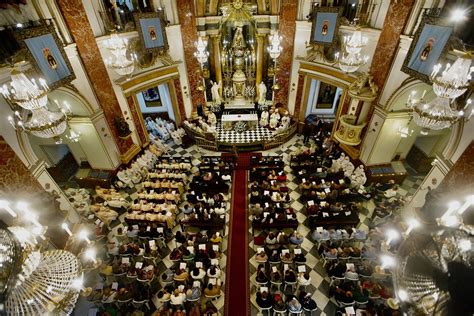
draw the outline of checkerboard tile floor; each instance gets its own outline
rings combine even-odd
[[[233,130],[227,131],[222,128],[219,122],[216,128],[218,135],[218,142],[237,143],[250,143],[265,140],[271,138],[274,132],[266,128],[258,126],[255,130],[247,130],[243,132],[239,133]]]
[[[312,293],[312,298],[317,302],[318,310],[312,315],[335,315],[337,305],[334,299],[329,297],[329,287],[330,281],[319,257],[316,246],[311,239],[311,231],[306,217],[303,212],[299,212],[298,217],[300,224],[297,229],[305,238],[301,248],[307,259],[305,266],[311,277],[312,284],[307,287],[306,291]],[[166,155],[192,157],[192,165],[197,165],[201,156],[220,156],[220,152],[215,152],[203,149],[195,145],[185,148],[176,145],[171,141],[166,144],[171,148]],[[257,265],[255,258],[255,253],[251,225],[249,225],[248,238],[250,242],[248,247],[249,261],[251,312],[252,316],[259,314],[256,307],[255,296],[257,285],[255,280]],[[281,146],[262,152],[263,155],[275,155],[282,156],[288,166],[291,153],[298,149],[308,149],[309,147],[303,143],[303,136],[296,135],[290,140]],[[410,173],[400,187],[399,193],[405,196],[413,195],[423,180],[424,176]],[[298,201],[301,195],[298,191],[298,186],[290,168],[286,165],[287,179],[287,184],[290,194],[294,200],[292,206],[298,211],[303,210],[303,204]],[[172,240],[163,251],[162,258],[157,264],[158,275],[162,273],[173,264],[168,257],[175,245]],[[360,223],[358,228],[367,230],[370,222],[370,216],[375,206],[372,201],[366,201],[360,216]],[[225,273],[228,239],[229,221],[230,217],[227,213],[226,220],[225,235],[223,239],[221,264],[223,275],[221,279],[225,281]],[[219,309],[219,315],[223,315],[224,307],[224,294],[219,299],[211,302]],[[129,200],[133,199],[136,192],[139,188],[124,191],[124,197]],[[124,214],[113,225],[115,230],[123,224]],[[173,233],[180,229],[178,225],[173,228]],[[257,235],[262,232],[257,230],[253,233]],[[177,220],[181,219],[183,215],[179,214]],[[228,135],[229,142],[232,136]]]
[[[303,211],[303,204],[298,200],[301,196],[295,178],[291,173],[291,168],[288,167],[291,153],[297,149],[304,149],[308,148],[303,142],[303,136],[297,135],[288,142],[279,147],[263,152],[263,155],[278,155],[283,157],[287,165],[284,170],[288,172],[287,177],[287,186],[293,201],[291,205],[297,212],[297,216],[300,224],[297,229],[304,237],[304,241],[301,248],[307,260],[305,267],[311,277],[312,284],[306,287],[306,291],[312,293],[312,297],[316,302],[318,306],[318,310],[312,315],[327,315],[331,316],[335,315],[337,307],[336,301],[329,296],[329,288],[330,280],[324,268],[317,251],[317,247],[313,242],[311,238],[311,231],[309,227],[309,221]],[[250,276],[250,288],[252,308],[251,312],[252,316],[258,315],[255,298],[258,288],[255,280],[258,264],[255,259],[256,248],[253,243],[252,231],[249,227],[249,257],[250,266],[249,270]],[[401,194],[405,196],[413,195],[422,182],[424,176],[410,174],[399,189]],[[363,208],[359,215],[360,221],[358,228],[368,231],[370,222],[370,216],[375,206],[372,200],[363,202]],[[262,231],[255,230],[254,235],[258,236]]]
[[[221,256],[220,260],[221,274],[221,279],[223,283],[221,297],[210,302],[218,309],[220,315],[224,315],[224,305],[225,299],[224,294],[226,275],[228,235],[229,230],[230,210],[230,204],[228,202],[226,220],[225,231],[221,245]],[[192,157],[192,164],[195,165],[199,164],[201,156],[220,156],[220,153],[206,150],[194,145],[187,148],[175,145],[171,140],[166,145],[170,148],[166,156],[171,156]],[[166,243],[166,247],[160,250],[160,257],[156,261],[156,275],[160,275],[167,269],[175,265],[170,259],[170,254],[176,245],[174,240]],[[79,299],[74,315],[82,315],[87,314],[88,309],[93,307],[90,302],[83,299]],[[120,193],[128,201],[132,201],[138,197],[137,192],[141,189],[141,185],[139,184],[132,188],[128,188]],[[123,213],[113,222],[110,225],[111,232],[108,234],[116,234],[118,228],[125,226],[125,217],[126,213]],[[176,218],[176,224],[172,230],[174,235],[180,228],[179,221],[184,217],[183,213],[179,213]],[[157,288],[158,292],[162,287],[160,282]],[[230,202],[231,196],[231,188],[228,195]],[[152,312],[155,306],[150,302]],[[201,300],[206,300],[203,295]],[[91,190],[90,194],[95,194]]]

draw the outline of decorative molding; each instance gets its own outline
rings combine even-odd
[[[123,164],[128,164],[141,150],[141,148],[137,145],[133,143],[131,147],[125,153],[120,155],[120,159]]]

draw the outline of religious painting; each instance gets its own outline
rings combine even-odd
[[[406,73],[424,82],[430,83],[429,77],[434,67],[446,50],[451,36],[453,32],[453,28],[450,26],[440,24],[438,19],[425,15],[414,37],[402,67],[401,70]]]
[[[315,107],[315,109],[331,109],[333,106],[334,100],[336,93],[337,87],[324,82],[320,82],[320,84],[317,101]]]
[[[320,45],[326,46],[330,46],[336,41],[338,32],[339,24],[339,20],[341,12],[340,7],[315,7],[312,12],[311,16],[312,20],[312,26],[310,43]]]
[[[27,54],[26,58],[42,78],[44,78],[52,90],[68,83],[75,79],[75,76],[62,44],[57,35],[55,28],[51,25],[44,24],[34,28],[20,30],[16,34],[18,41]]]
[[[160,107],[163,105],[160,98],[159,91],[157,87],[153,87],[146,90],[142,92],[146,107]]]
[[[168,44],[166,35],[165,22],[164,16],[161,10],[160,12],[140,13],[135,13],[134,16],[138,32],[140,34],[140,38],[143,43],[144,48],[148,51],[152,52],[153,51],[162,52],[168,50]]]

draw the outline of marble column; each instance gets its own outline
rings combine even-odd
[[[213,35],[211,36],[212,42],[213,58],[215,73],[215,79],[217,83],[223,82],[222,81],[222,74],[221,63],[220,42],[220,36],[218,35]]]
[[[64,247],[67,236],[60,226],[64,220],[64,216],[60,213],[58,204],[52,194],[49,194],[40,184],[30,171],[3,138],[4,137],[0,136],[0,199],[5,199],[10,202],[25,201],[30,205],[32,211],[38,216],[38,220],[41,225],[48,226],[48,230],[46,235],[56,246],[60,248]],[[2,219],[8,225],[14,225],[14,218],[4,213],[2,209]],[[58,197],[60,192],[56,192]]]
[[[144,147],[148,145],[149,141],[148,131],[146,129],[145,123],[144,123],[142,115],[138,112],[138,106],[135,102],[133,96],[129,95],[131,96],[127,96],[127,100],[128,106],[130,110],[132,118],[136,127],[137,132],[140,142],[141,146]]]
[[[390,4],[385,18],[384,23],[375,51],[370,69],[370,72],[376,85],[382,90],[390,72],[393,61],[397,53],[397,49],[399,44],[400,36],[409,18],[410,14],[416,0],[408,0],[394,1],[392,0]]]
[[[257,66],[256,71],[256,85],[258,86],[262,80],[263,76],[263,61],[264,55],[265,39],[265,35],[259,34],[257,34],[256,39],[257,40],[256,57]]]
[[[295,106],[293,116],[295,120],[299,120],[301,105],[303,99],[304,89],[305,75],[304,75],[300,73],[298,77],[298,81],[296,95]]]
[[[280,85],[280,89],[275,91],[274,104],[281,102],[284,107],[288,108],[288,100],[290,84],[292,63],[293,59],[293,54],[294,40],[296,28],[297,10],[297,1],[291,0],[282,0],[281,3],[279,25],[279,33],[282,38],[281,43],[282,51],[277,61],[279,70],[277,74],[277,81]]]
[[[95,38],[87,17],[85,9],[81,1],[74,0],[58,0],[57,2],[62,13],[63,17],[74,40],[85,71],[91,86],[104,113],[123,162],[128,162],[136,152],[138,146],[134,144],[131,137],[121,138],[114,120],[117,116],[123,118],[122,112],[104,63]]]
[[[181,83],[179,77],[173,80],[173,84],[174,90],[176,96],[177,108],[178,108],[181,120],[179,123],[180,124],[187,118],[184,105],[184,101],[181,92]]]
[[[192,113],[196,112],[197,105],[200,104],[205,105],[206,103],[205,97],[203,92],[196,88],[201,85],[201,71],[199,63],[194,56],[195,48],[194,43],[197,42],[198,38],[196,26],[196,20],[194,6],[194,1],[184,0],[176,0],[177,5],[178,15],[180,18],[180,22],[182,38],[187,74],[188,75],[189,87],[192,105]]]

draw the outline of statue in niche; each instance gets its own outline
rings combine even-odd
[[[266,95],[267,89],[265,83],[262,81],[259,85],[259,95],[258,104],[262,105],[265,104],[266,99]]]
[[[131,134],[131,132],[128,124],[122,116],[118,116],[118,115],[114,117],[114,123],[116,128],[118,132],[119,137],[125,138]]]
[[[211,88],[212,99],[215,104],[220,104],[222,103],[222,99],[220,93],[221,83],[217,84],[217,82],[214,82]]]
[[[243,47],[244,45],[244,43],[242,31],[242,27],[240,26],[239,25],[236,29],[233,40],[232,47]]]

